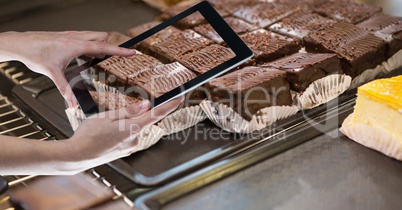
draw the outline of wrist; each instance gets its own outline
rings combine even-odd
[[[57,163],[55,168],[58,174],[67,174],[65,175],[75,174],[82,171],[87,169],[86,164],[87,161],[83,160],[81,151],[80,150],[79,146],[75,145],[75,141],[71,138],[66,140],[61,140],[53,142],[54,143],[52,146],[53,154],[51,155],[54,159],[53,160]]]

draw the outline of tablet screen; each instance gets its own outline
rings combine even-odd
[[[126,36],[117,32],[109,35],[109,43],[137,50],[136,54],[129,57],[113,56],[100,60],[94,60],[83,65],[80,71],[80,75],[86,85],[73,85],[74,92],[85,114],[119,108],[142,99],[147,99],[151,101],[154,108],[181,95],[185,95],[185,106],[199,103],[208,96],[202,84],[234,68],[251,57],[252,53],[220,15],[205,1],[164,22],[152,21],[129,29]]]

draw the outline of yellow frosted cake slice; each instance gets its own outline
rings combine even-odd
[[[342,125],[341,131],[351,139],[368,147],[372,148],[397,159],[402,160],[402,76],[397,76],[397,77],[375,80],[358,88],[358,92],[354,113],[349,116]]]

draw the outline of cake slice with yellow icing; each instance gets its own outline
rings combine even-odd
[[[356,104],[354,109],[354,113],[349,116],[344,122],[341,129],[343,133],[353,140],[363,145],[379,151],[391,157],[402,160],[402,76],[399,76],[390,78],[375,80],[358,88]]]

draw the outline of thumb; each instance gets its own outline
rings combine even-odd
[[[71,87],[63,74],[54,74],[49,77],[52,79],[59,91],[66,101],[69,107],[72,108],[76,107],[78,104],[76,99],[71,88]]]

